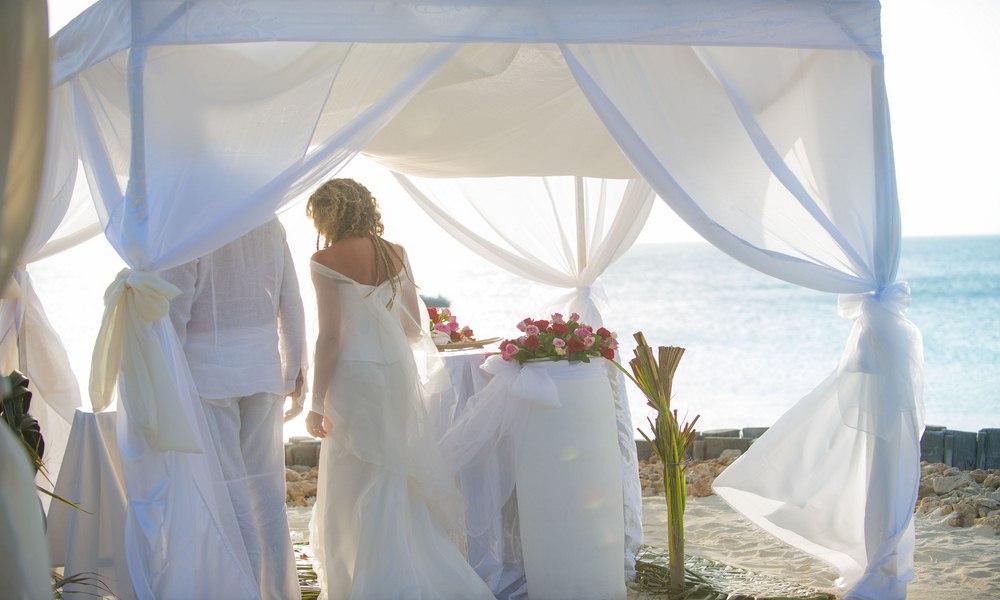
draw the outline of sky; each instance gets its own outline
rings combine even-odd
[[[1000,164],[1000,61],[1000,0],[884,0],[882,15],[883,49],[896,167],[897,184],[904,236],[1000,234],[1000,179],[995,176]],[[699,240],[698,236],[669,211],[664,204],[658,201],[639,242]],[[93,2],[89,0],[49,0],[50,33],[58,30]],[[375,178],[366,167],[359,171]],[[392,190],[402,198],[404,192]],[[355,175],[349,169],[344,176]]]

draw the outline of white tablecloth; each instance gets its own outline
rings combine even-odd
[[[92,413],[78,409],[75,414],[59,476],[53,493],[81,507],[76,509],[56,500],[51,501],[47,519],[47,531],[51,560],[54,567],[63,566],[65,575],[96,573],[103,584],[121,600],[132,600],[134,596],[125,556],[124,530],[126,499],[116,438],[116,412]],[[102,596],[102,590],[90,586],[70,585],[64,592],[63,598],[93,598]]]
[[[443,357],[455,383],[445,397],[434,399],[431,406],[446,462],[458,473],[467,502],[468,549],[469,561],[499,598],[520,598],[525,590],[517,507],[521,500],[512,493],[516,477],[515,452],[522,431],[527,431],[526,421],[533,418],[531,406],[548,397],[556,403],[557,391],[550,378],[544,376],[550,368],[568,367],[567,363],[543,363],[525,368],[493,358],[477,374],[468,371],[483,362],[483,355],[467,354]],[[617,486],[618,520],[624,524],[624,540],[620,540],[618,552],[622,581],[634,573],[635,552],[641,542],[641,501],[631,420],[622,379],[615,368],[601,358],[581,368],[599,371],[603,379],[601,399],[607,406],[608,425],[617,436],[618,450],[603,446],[602,454],[618,461]]]

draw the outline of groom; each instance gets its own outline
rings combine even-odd
[[[283,228],[276,218],[205,257],[163,272],[163,278],[180,288],[183,294],[171,301],[170,316],[183,348],[204,409],[250,562],[264,599],[299,599],[300,593],[286,515],[282,418],[283,398],[292,398],[291,415],[301,410],[305,363],[305,320],[299,288]]]

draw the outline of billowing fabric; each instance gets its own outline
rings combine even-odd
[[[318,397],[332,426],[321,444],[318,492],[310,528],[310,540],[315,553],[314,566],[323,590],[321,598],[351,599],[388,598],[492,599],[493,595],[469,564],[449,534],[461,532],[463,501],[443,463],[427,419],[424,393],[408,340],[419,340],[425,319],[410,320],[418,307],[416,289],[409,275],[409,265],[404,261],[401,289],[389,307],[392,290],[388,280],[377,286],[362,285],[318,263],[311,263],[320,321],[315,360],[314,403]]]
[[[162,318],[152,325],[161,347],[166,349],[167,372],[173,377],[176,389],[185,391],[178,408],[180,416],[194,427],[195,441],[202,450],[199,454],[157,451],[149,448],[141,426],[130,422],[132,414],[127,403],[119,402],[116,417],[119,451],[126,496],[124,552],[135,597],[139,599],[167,599],[214,598],[240,600],[261,598],[259,585],[250,565],[218,455],[215,449],[201,399],[194,394],[194,385],[175,332],[168,319]]]
[[[756,269],[792,283],[834,293],[867,295],[840,368],[779,421],[714,483],[716,491],[736,509],[784,541],[835,564],[848,598],[903,598],[911,575],[912,545],[907,542],[918,481],[919,441],[922,430],[922,355],[920,338],[902,310],[905,285],[894,283],[899,257],[900,233],[881,57],[863,52],[769,48],[567,45],[562,48],[578,82],[639,172],[687,223],[720,249]],[[853,454],[827,453],[830,442]],[[678,85],[691,93],[676,94]],[[770,449],[781,445],[784,456]]]
[[[177,286],[181,293],[170,302],[170,318],[181,342],[199,395],[205,398],[241,397],[266,392],[282,396],[293,391],[300,371],[305,375],[305,316],[294,266],[282,226],[276,218],[208,255],[162,273],[163,279]]]

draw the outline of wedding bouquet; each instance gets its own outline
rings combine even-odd
[[[525,334],[515,339],[504,340],[499,347],[502,360],[523,363],[530,360],[561,360],[589,362],[590,357],[602,357],[613,360],[617,346],[617,335],[602,327],[594,331],[591,326],[579,323],[579,315],[573,312],[566,320],[560,312],[551,315],[550,320],[534,320],[528,317],[517,324],[517,328]]]
[[[448,308],[442,308],[428,307],[428,312],[431,336],[436,346],[443,346],[453,343],[462,343],[475,341],[473,330],[467,326],[462,327],[458,324],[457,319]]]

